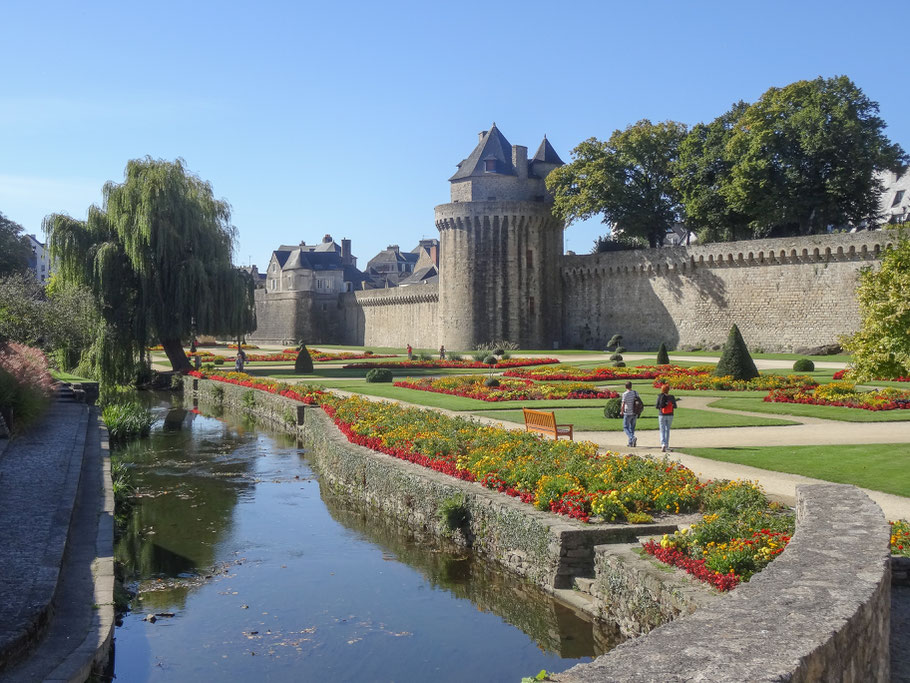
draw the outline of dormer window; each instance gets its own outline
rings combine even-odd
[[[496,165],[497,159],[492,155],[484,158],[484,172],[496,172]]]

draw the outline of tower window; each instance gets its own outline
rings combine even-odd
[[[531,249],[527,249],[529,250],[526,250],[526,264],[529,268],[533,266],[533,252]]]
[[[533,316],[535,313],[535,298],[533,297],[529,297],[528,301],[528,305],[529,315]]]
[[[489,158],[484,160],[485,167],[484,168],[485,172],[496,172],[496,158]]]

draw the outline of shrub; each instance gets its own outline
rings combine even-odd
[[[440,504],[437,514],[448,530],[453,531],[462,528],[467,525],[469,518],[469,512],[467,508],[464,496],[460,494],[456,494],[445,500]]]
[[[661,365],[669,365],[670,361],[669,359],[668,350],[665,343],[662,341],[657,352],[656,360],[656,364]]]
[[[483,362],[488,365],[495,365],[498,361],[498,360],[495,355],[489,355],[484,358]]]
[[[500,381],[493,377],[489,377],[484,380],[484,385],[488,387],[497,387],[500,385]]]
[[[612,419],[620,418],[622,416],[621,411],[621,398],[612,398],[605,403],[604,414],[605,418]]]
[[[423,361],[429,361],[434,360],[432,354],[425,352],[421,352],[415,355],[418,360]]]
[[[623,361],[619,360],[612,363],[612,367],[626,367],[626,365]]]
[[[623,360],[623,356],[619,353],[614,353],[608,358],[613,361],[619,361]]]
[[[463,361],[464,357],[460,354],[454,353],[450,353],[452,354],[448,354],[448,359],[452,361],[458,362]]]
[[[214,363],[209,362],[207,363],[203,363],[201,366],[201,370],[209,372],[213,372],[215,367]]]
[[[811,372],[815,370],[814,362],[812,360],[804,358],[800,358],[795,361],[793,365],[793,370],[800,372]]]
[[[620,334],[614,334],[610,339],[606,346],[607,349],[620,346],[623,336]]]
[[[620,354],[625,352],[626,348],[620,345],[615,348],[615,353]]]
[[[243,405],[246,409],[250,410],[254,408],[256,404],[256,392],[254,389],[250,389],[242,394],[241,400]]]
[[[500,354],[498,354],[502,360],[508,359],[512,357],[510,353],[508,351],[504,351]]]
[[[298,352],[295,362],[294,369],[295,374],[312,374],[314,370],[312,358],[303,341],[299,341],[297,348]]]
[[[734,324],[731,328],[720,359],[713,374],[719,377],[730,376],[738,380],[750,380],[760,375],[750,355],[747,347],[737,326]]]
[[[367,371],[365,378],[366,382],[371,383],[380,383],[391,382],[393,379],[393,374],[391,370],[387,368],[374,368]]]
[[[219,366],[224,365],[225,361],[225,358],[221,356],[217,356],[213,361],[214,365]]]
[[[102,418],[108,429],[111,444],[121,444],[134,439],[148,436],[153,419],[149,410],[137,401],[131,401],[117,402],[108,404],[102,411]]]
[[[375,353],[371,350],[364,350],[363,354],[366,356],[371,356]]]
[[[502,347],[497,347],[493,352],[493,354],[497,356],[501,356],[504,355],[505,351]]]
[[[472,359],[476,362],[482,363],[486,361],[485,360],[488,354],[483,350],[471,354]]]

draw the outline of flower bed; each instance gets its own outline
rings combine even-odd
[[[865,392],[857,391],[853,383],[841,381],[819,386],[813,389],[802,387],[772,390],[764,399],[765,402],[796,403],[803,404],[836,406],[876,411],[906,409],[910,409],[910,391],[888,388]]]
[[[671,372],[675,374],[702,374],[704,370],[692,370],[675,366],[637,366],[633,368],[599,367],[591,369],[584,369],[569,365],[560,364],[555,366],[529,370],[512,370],[505,372],[503,376],[535,380],[552,381],[603,381],[633,379],[653,379],[663,374]]]
[[[833,374],[833,380],[842,380],[848,378],[850,374],[850,369],[844,369],[837,371]],[[899,377],[887,379],[877,379],[873,381],[883,381],[906,382],[910,382],[910,376],[899,376]]]
[[[890,522],[891,528],[890,545],[891,555],[910,557],[910,523],[904,520]]]
[[[354,363],[343,366],[344,369],[361,369],[377,367],[411,369],[416,368],[429,369],[438,368],[495,369],[559,363],[558,359],[550,358],[512,358],[500,360],[493,366],[477,361],[460,361],[435,359],[431,360],[420,360],[384,361],[376,363]]]
[[[772,374],[764,375],[748,380],[736,380],[729,376],[719,377],[710,374],[713,370],[713,366],[697,366],[685,374],[673,372],[659,375],[654,382],[654,387],[659,387],[665,384],[676,390],[720,390],[729,391],[770,390],[796,387],[801,388],[809,388],[817,386],[817,381],[807,375],[776,375]]]
[[[391,358],[398,357],[394,354],[381,355],[370,352],[357,353],[349,352],[340,352],[336,353],[316,351],[309,350],[310,356],[314,362],[332,362],[371,358]],[[295,360],[299,352],[292,348],[287,348],[281,353],[288,354],[292,354]]]
[[[516,400],[573,399],[599,399],[614,398],[618,396],[617,392],[597,390],[581,383],[556,385],[548,384],[536,384],[529,380],[500,380],[498,386],[489,387],[484,384],[486,378],[482,376],[453,376],[436,379],[431,378],[415,379],[410,378],[395,382],[394,386],[418,390],[454,395],[491,402]]]
[[[219,373],[193,370],[187,374],[198,378],[224,382],[260,390],[279,395],[311,405],[319,404],[324,397],[329,396],[319,387],[303,384],[292,384],[251,376],[245,373],[234,372]]]

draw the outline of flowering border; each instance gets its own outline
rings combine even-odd
[[[490,365],[477,361],[429,360],[425,361],[421,360],[383,361],[375,363],[353,363],[344,365],[342,369],[399,368],[422,368],[426,369],[441,368],[494,369],[559,363],[558,359],[552,358],[514,358],[500,360],[494,365]]]
[[[539,390],[534,392],[534,388],[543,387],[559,392],[561,385],[536,384],[529,380],[508,380],[500,386],[486,387],[481,377],[450,377],[442,380],[430,379],[407,379],[394,382],[394,386],[414,390],[445,394],[490,402],[521,400],[613,399],[619,396],[616,392],[579,387],[569,391],[562,395],[547,395]],[[458,388],[452,387],[436,386],[440,383],[449,383],[459,379],[467,379],[474,380]],[[525,390],[511,386],[516,384],[522,384]]]

